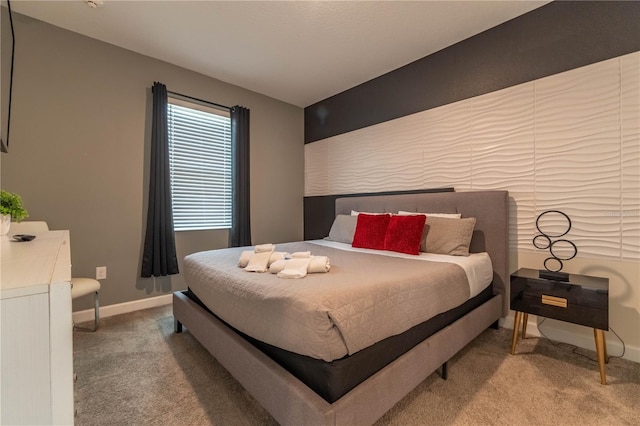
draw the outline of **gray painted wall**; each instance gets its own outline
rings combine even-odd
[[[298,107],[105,43],[20,15],[14,14],[16,43],[12,117],[9,153],[1,156],[1,184],[3,189],[21,194],[32,220],[46,220],[52,229],[70,229],[73,275],[93,277],[97,266],[108,266],[108,279],[102,282],[101,303],[107,305],[136,300],[187,288],[181,275],[158,279],[139,279],[146,216],[150,123],[150,87],[154,81],[164,82],[169,90],[231,106],[239,104],[251,109],[251,174],[252,230],[254,243],[295,241],[303,238],[304,147],[303,142],[303,110]],[[179,259],[192,252],[227,247],[227,230],[214,231],[177,232],[176,239]],[[2,128],[5,135],[11,37],[6,9],[2,8]],[[74,310],[88,309],[91,305],[91,299],[74,301]]]

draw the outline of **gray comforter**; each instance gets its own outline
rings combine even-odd
[[[236,265],[241,253],[248,248],[230,248],[197,253],[187,256],[184,263],[184,274],[189,287],[217,316],[238,330],[259,340],[295,353],[329,361],[354,353],[392,335],[396,335],[440,313],[456,307],[468,300],[470,293],[466,274],[460,266],[451,263],[433,262],[342,250],[306,242],[276,244],[276,250],[289,252],[310,251],[314,255],[325,255],[331,259],[331,271],[327,273],[311,274],[302,279],[281,279],[270,273],[247,273]]]

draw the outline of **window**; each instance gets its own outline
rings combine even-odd
[[[229,112],[169,97],[168,112],[168,128],[170,173],[174,227],[175,231],[214,229],[225,229],[231,227],[232,192],[231,167],[231,130]]]

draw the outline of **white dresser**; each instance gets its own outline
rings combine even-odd
[[[40,424],[72,425],[74,420],[73,381],[73,357],[72,310],[70,288],[71,272],[69,231],[49,231],[36,234],[36,238],[29,242],[14,242],[7,236],[1,236],[0,305],[1,334],[0,421],[1,425]]]

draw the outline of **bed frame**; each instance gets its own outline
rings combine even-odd
[[[492,259],[494,274],[494,297],[458,320],[434,334],[357,386],[334,403],[330,404],[270,358],[181,292],[173,293],[173,312],[176,324],[176,332],[181,332],[182,324],[281,425],[327,425],[370,424],[374,422],[471,341],[508,312],[508,191],[479,191],[470,192],[410,194],[340,198],[336,200],[336,214],[350,214],[351,210],[375,212],[394,212],[398,210],[439,213],[462,213],[462,217],[476,217],[476,225],[471,245],[471,252],[487,251]]]

